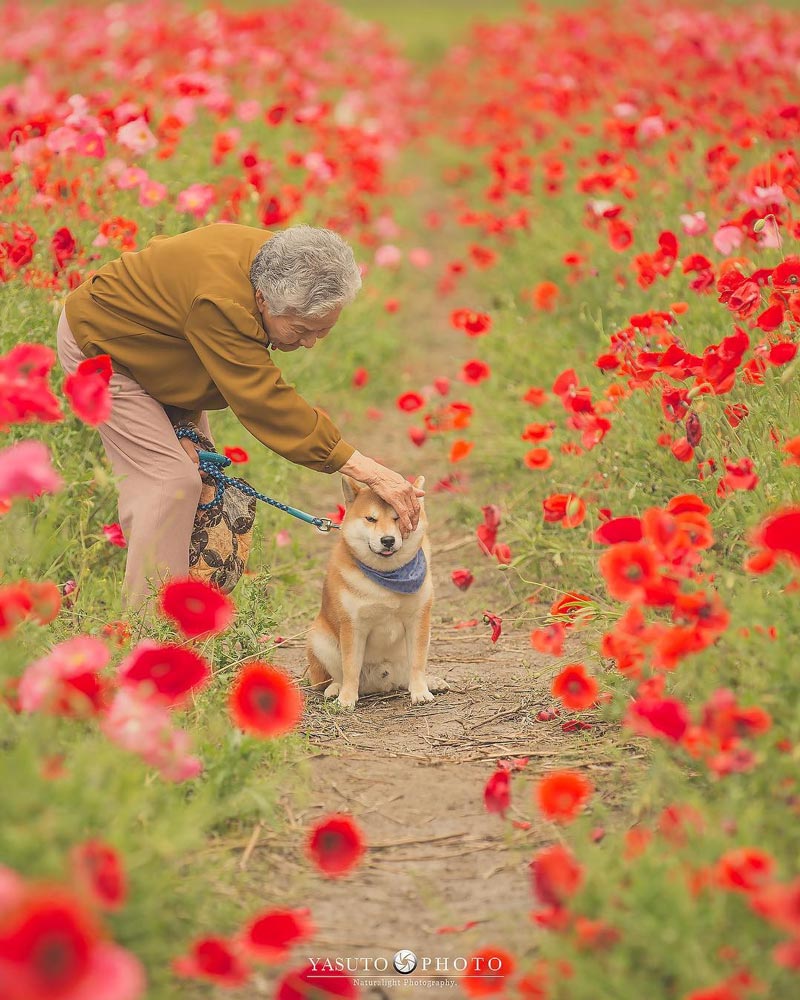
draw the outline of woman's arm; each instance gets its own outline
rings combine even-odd
[[[350,458],[338,471],[370,487],[376,494],[393,507],[398,515],[401,534],[406,537],[417,527],[420,510],[419,497],[424,496],[424,491],[417,489],[400,474],[381,465],[356,450]]]

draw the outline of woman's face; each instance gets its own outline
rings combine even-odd
[[[271,348],[287,352],[296,350],[301,347],[311,349],[317,341],[325,338],[336,323],[342,311],[339,307],[320,317],[302,317],[294,315],[272,316],[261,293],[256,291],[256,300]]]

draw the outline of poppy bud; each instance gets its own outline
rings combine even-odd
[[[753,225],[753,231],[756,233],[760,233],[764,228],[766,224],[766,218],[761,218],[756,221]]]
[[[686,434],[686,438],[688,442],[692,447],[696,447],[702,439],[702,426],[699,418],[696,413],[692,412],[687,418],[685,424]]]

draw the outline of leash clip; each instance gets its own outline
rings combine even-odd
[[[327,533],[334,529],[338,529],[340,525],[335,525],[330,518],[318,518],[319,523],[315,525],[320,532]]]

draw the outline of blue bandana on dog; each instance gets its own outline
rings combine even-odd
[[[411,561],[395,570],[386,572],[376,570],[357,560],[358,565],[367,576],[380,585],[398,593],[416,593],[421,587],[427,574],[427,561],[424,553],[421,548]]]

